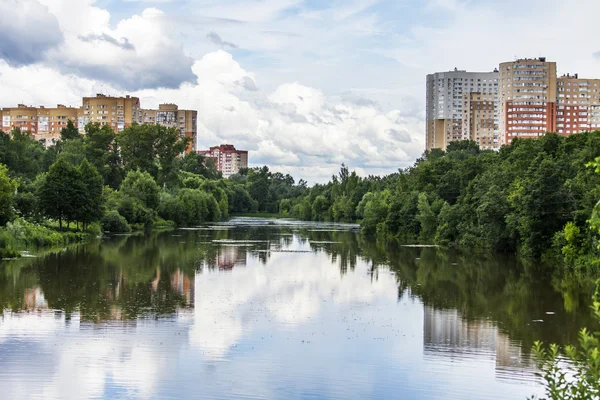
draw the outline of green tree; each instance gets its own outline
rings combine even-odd
[[[64,141],[81,138],[78,130],[74,125],[74,123],[70,120],[68,120],[67,125],[66,127],[61,129],[61,140]]]
[[[40,200],[40,206],[44,214],[48,217],[58,220],[60,229],[62,230],[62,221],[75,221],[75,212],[81,197],[82,188],[78,170],[71,164],[63,159],[59,159],[51,166],[42,183],[37,194]]]
[[[85,230],[89,224],[101,220],[103,213],[103,179],[94,166],[93,166],[85,158],[79,166],[79,176],[83,190],[80,194],[80,200],[76,210],[76,220],[83,223],[83,229]]]
[[[3,226],[13,218],[15,202],[14,195],[17,188],[17,182],[9,177],[8,170],[5,165],[0,164],[0,226]]]
[[[121,183],[123,178],[119,149],[116,143],[116,135],[111,127],[107,125],[102,126],[98,123],[91,123],[85,126],[86,134],[84,140],[84,147],[83,152],[88,161],[94,166],[103,178],[104,184],[108,185],[114,189],[117,189]]]
[[[418,199],[418,210],[419,212],[416,217],[419,222],[421,226],[420,231],[420,237],[424,240],[430,240],[434,237],[437,227],[437,217],[433,210],[425,193],[420,193]]]
[[[157,209],[159,202],[159,192],[160,190],[153,177],[148,172],[144,172],[137,170],[129,171],[121,186],[120,192],[124,195],[131,198],[138,199],[146,208],[153,210]]]
[[[134,125],[121,131],[117,137],[117,142],[121,150],[122,161],[128,171],[138,169],[149,174],[162,185],[172,186],[176,183],[177,159],[186,149],[190,140],[186,137],[182,137],[177,129],[158,125]]]

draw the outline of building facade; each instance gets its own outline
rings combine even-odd
[[[427,75],[426,94],[426,147],[429,151],[434,148],[446,149],[447,145],[452,141],[470,139],[476,140],[477,137],[485,137],[487,142],[489,131],[478,133],[477,124],[465,126],[469,119],[465,117],[465,108],[477,105],[470,98],[471,93],[479,93],[484,96],[493,98],[495,102],[498,94],[498,72],[469,72],[455,69],[454,71],[436,73]],[[494,136],[491,140],[495,147],[498,143],[498,130],[494,128]],[[494,115],[494,126],[497,127],[497,115]],[[491,111],[496,112],[496,107]]]
[[[113,97],[100,94],[98,94],[94,97],[84,97],[82,103],[82,110],[78,125],[83,135],[83,129],[87,123],[96,122],[103,126],[108,125],[117,133],[130,126],[134,123],[141,124],[141,110],[139,98],[130,96],[120,97]]]
[[[550,132],[556,132],[557,71],[555,62],[548,62],[544,57],[536,59],[521,59],[511,62],[500,63],[499,76],[499,119],[500,145],[510,144],[515,137],[530,138],[536,138]]]
[[[469,92],[463,94],[463,129],[465,137],[476,142],[482,150],[493,150],[498,148],[498,111],[496,97],[494,93]]]
[[[223,177],[227,178],[235,174],[239,173],[240,169],[244,168],[248,168],[248,151],[240,150],[236,150],[234,146],[229,144],[223,144],[223,145],[212,147],[208,150],[198,151],[199,154],[214,160],[218,171],[222,173]]]
[[[37,108],[37,126],[36,139],[42,142],[46,146],[54,145],[60,138],[62,129],[66,127],[69,120],[71,120],[77,128],[79,109],[80,108],[68,107],[59,104],[56,108],[49,108],[41,107]]]
[[[69,120],[73,121],[76,127],[77,125],[79,109],[58,104],[56,108],[36,107],[32,107],[20,104],[16,107],[5,107],[0,110],[0,114],[2,122],[1,130],[9,133],[12,129],[17,128],[24,132],[29,132],[38,140],[47,146],[53,145],[60,139],[60,135],[62,128],[66,127]]]
[[[191,142],[186,152],[191,152],[196,148],[197,134],[197,111],[191,110],[180,110],[176,104],[160,104],[158,110],[147,110],[141,109],[139,98],[130,96],[120,97],[113,97],[100,94],[93,97],[83,97],[82,106],[78,108],[59,105],[55,108],[37,107],[28,106],[21,104],[16,107],[7,107],[0,109],[0,130],[8,132],[15,128],[19,128],[30,133],[33,137],[48,146],[55,144],[60,138],[60,132],[67,124],[70,119],[78,129],[81,134],[85,134],[85,126],[89,123],[98,123],[103,126],[109,126],[117,133],[134,124],[157,124],[177,129],[181,135],[191,138]]]
[[[579,78],[577,74],[573,75],[568,74],[557,78],[557,96],[556,119],[556,133],[563,135],[569,135],[586,131],[600,130],[600,79],[587,79]]]

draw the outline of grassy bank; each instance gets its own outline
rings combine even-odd
[[[50,247],[82,242],[99,235],[99,228],[93,227],[85,232],[76,229],[66,228],[60,231],[50,223],[46,224],[41,224],[30,222],[22,219],[18,219],[10,222],[4,227],[0,229],[0,258],[12,258],[19,257],[22,251],[33,250],[43,247]]]

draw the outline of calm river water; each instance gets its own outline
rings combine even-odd
[[[537,266],[524,266],[509,257],[459,253],[433,248],[393,246],[365,240],[354,226],[298,223],[293,221],[238,218],[224,224],[141,236],[120,236],[34,258],[0,262],[0,354],[0,397],[4,399],[80,399],[103,398],[159,399],[519,399],[541,392],[529,349],[535,339],[573,344],[579,328],[589,321],[587,300],[592,290],[543,274]]]

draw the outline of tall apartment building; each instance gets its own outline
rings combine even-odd
[[[143,109],[141,111],[140,124],[157,124],[168,127],[173,127],[180,131],[180,135],[188,137],[192,140],[186,152],[190,152],[196,148],[197,128],[197,111],[191,110],[180,110],[176,104],[160,104],[158,110]]]
[[[236,150],[234,146],[229,144],[223,144],[223,145],[212,147],[208,150],[197,151],[199,152],[197,153],[206,157],[214,159],[218,171],[222,172],[223,177],[227,178],[239,172],[240,169],[244,168],[248,168],[248,151]]]
[[[513,62],[500,63],[499,84],[499,125],[501,145],[510,144],[515,137],[536,138],[550,132],[556,132],[557,71],[556,63],[546,61],[544,57],[536,59],[520,59]]]
[[[568,135],[586,131],[591,131],[600,129],[600,79],[585,79],[579,78],[577,74],[573,75],[566,75],[557,78],[557,85],[556,128],[556,133],[563,135]]]
[[[463,131],[465,137],[476,142],[482,150],[493,150],[499,148],[498,137],[498,111],[496,94],[490,93],[471,92],[463,94]]]
[[[486,138],[484,142],[488,143],[489,131],[478,132],[478,124],[465,125],[469,118],[465,118],[465,108],[477,105],[471,101],[470,94],[474,92],[479,93],[483,96],[490,97],[496,101],[498,93],[498,72],[469,72],[455,69],[454,71],[436,73],[427,75],[426,98],[426,146],[428,150],[435,148],[445,149],[450,141],[460,140]],[[490,138],[494,149],[498,144],[497,131],[497,116],[494,114],[494,137]],[[496,107],[492,111],[496,114]]]
[[[139,98],[130,96],[120,97],[112,97],[101,94],[98,94],[94,97],[84,97],[81,113],[79,117],[78,125],[81,133],[84,133],[83,129],[87,123],[94,122],[109,126],[117,133],[130,126],[134,123],[141,124],[141,110]]]

